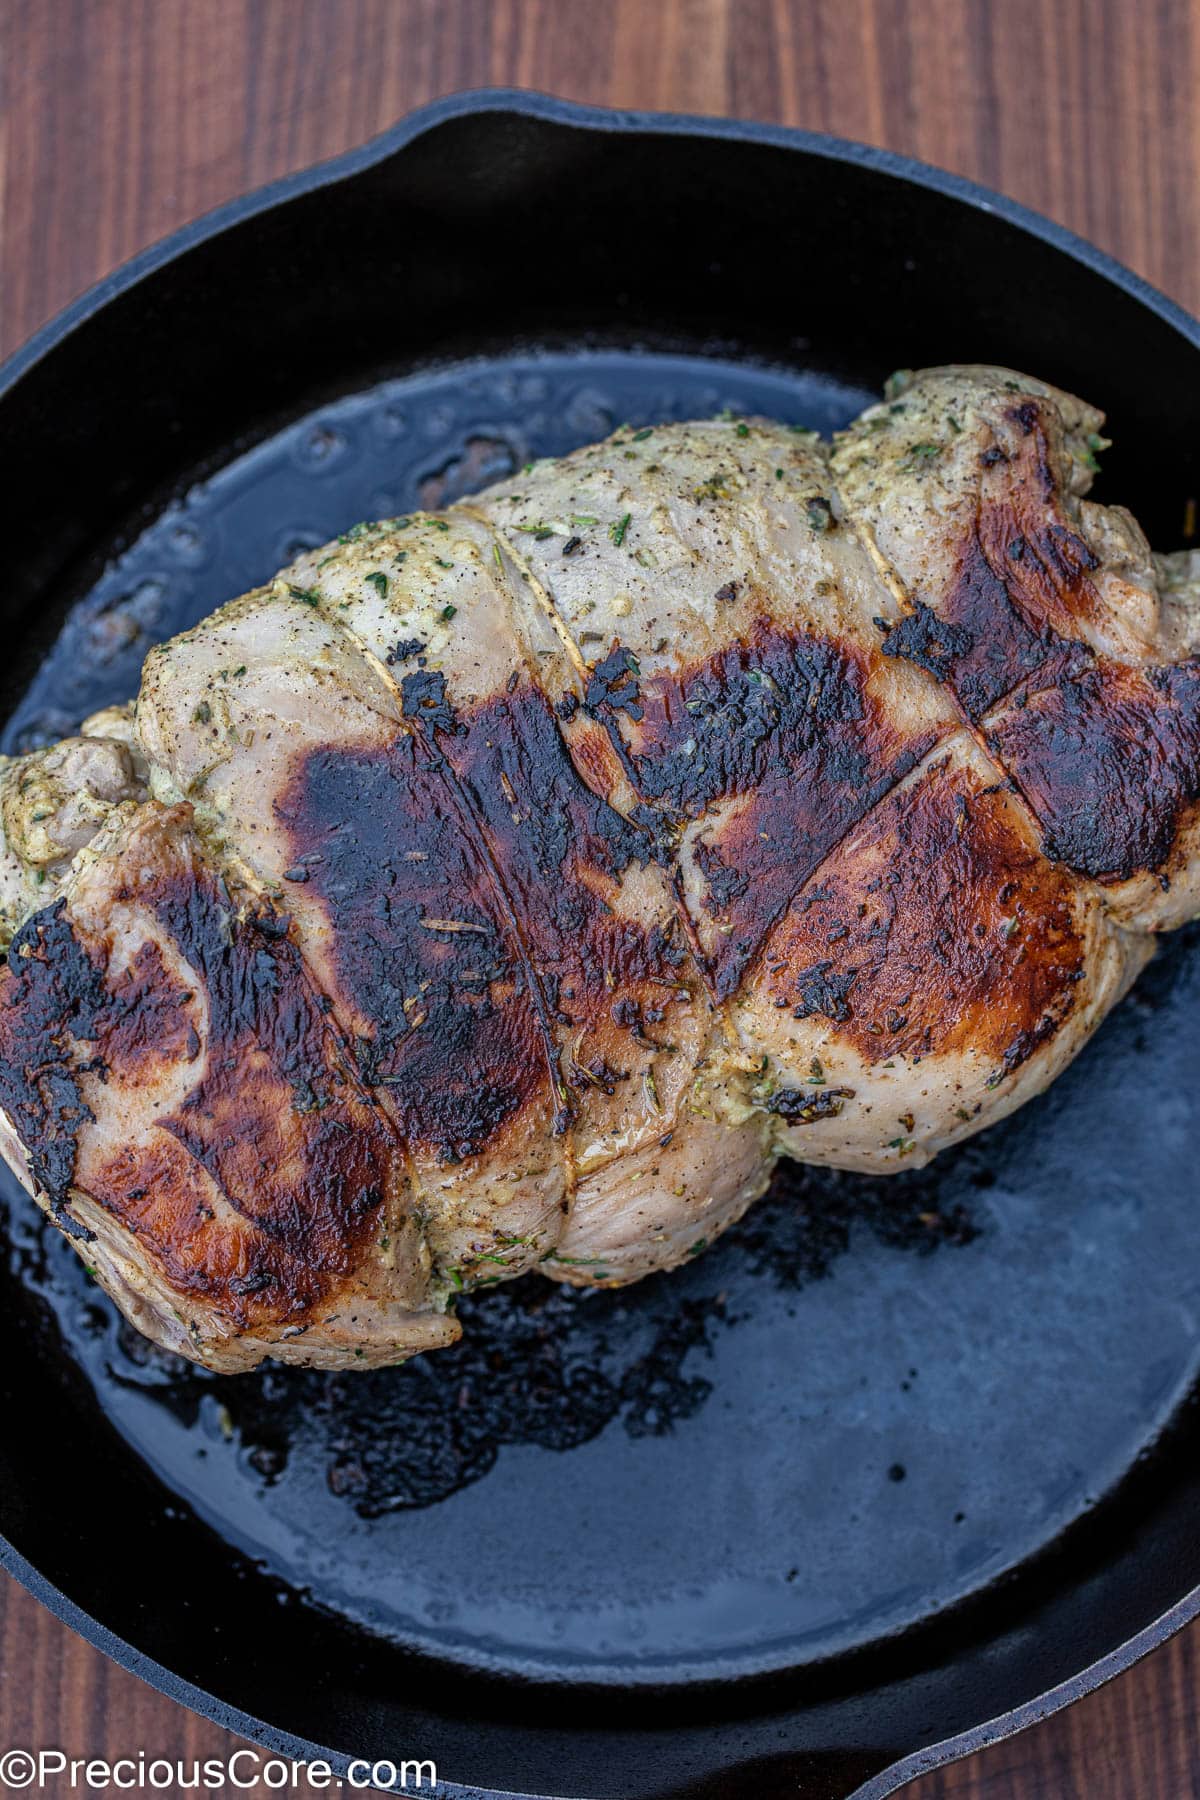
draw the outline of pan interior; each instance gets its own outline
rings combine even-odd
[[[1078,1532],[1147,1457],[1199,1373],[1200,1278],[1191,1213],[1200,1101],[1194,1078],[1200,937],[1179,934],[1074,1065],[1039,1102],[927,1170],[883,1181],[791,1168],[741,1226],[686,1269],[615,1294],[570,1293],[533,1277],[462,1305],[465,1342],[404,1367],[351,1377],[279,1369],[218,1380],[149,1348],[124,1324],[6,1174],[12,1267],[48,1309],[112,1424],[182,1503],[296,1593],[438,1659],[552,1680],[677,1683],[814,1663],[922,1624]],[[4,732],[8,751],[68,732],[91,709],[131,695],[146,649],[356,520],[436,504],[613,429],[734,409],[831,430],[874,396],[823,376],[700,355],[562,350],[466,363],[382,383],[321,407],[172,499],[80,599]]]

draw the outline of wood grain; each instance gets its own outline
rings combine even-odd
[[[598,103],[756,116],[885,144],[992,183],[1097,241],[1195,311],[1200,304],[1200,8],[1182,0],[686,0],[82,0],[0,0],[0,350],[8,352],[84,287],[143,246],[240,191],[361,142],[411,107],[444,92],[491,83],[531,86]],[[1026,1735],[911,1785],[905,1800],[1183,1800],[1200,1794],[1200,1625],[1099,1693]],[[145,1750],[173,1759],[228,1754],[236,1742],[115,1668],[6,1580],[0,1586],[0,1745],[59,1746],[78,1756]]]

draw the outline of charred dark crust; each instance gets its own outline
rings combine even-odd
[[[822,1088],[809,1091],[787,1088],[778,1090],[767,1100],[767,1110],[781,1118],[787,1125],[808,1124],[842,1114],[846,1100],[855,1099],[855,1089],[843,1088]]]
[[[445,676],[439,671],[421,668],[404,676],[401,683],[401,698],[404,715],[413,720],[426,732],[437,730],[453,732],[458,729],[454,713],[447,699]]]
[[[975,648],[975,635],[963,625],[944,620],[922,601],[915,601],[913,611],[893,627],[881,619],[876,622],[886,634],[881,645],[882,654],[913,662],[942,681],[948,679],[958,664]]]
[[[883,653],[913,662],[948,687],[964,719],[974,725],[1019,684],[1032,678],[1046,680],[1089,659],[1087,648],[1062,638],[1049,627],[1030,624],[1010,586],[993,568],[977,535],[970,538],[960,552],[955,583],[936,612],[921,601],[914,602],[914,612],[890,630],[882,645]]]
[[[168,969],[156,939],[146,939],[129,968],[109,976],[103,946],[86,946],[60,903],[24,928],[30,952],[10,969],[0,1020],[0,1083],[4,1104],[29,1150],[33,1176],[59,1213],[75,1185],[127,1227],[180,1295],[205,1299],[239,1327],[296,1322],[356,1271],[364,1243],[376,1232],[386,1184],[399,1152],[385,1122],[361,1090],[280,917],[269,910],[239,919],[221,887],[190,859],[178,859],[113,896],[152,915],[158,932],[195,976],[208,1018],[203,1047],[186,1006],[194,997]],[[196,1063],[196,1081],[177,1110],[158,1116],[150,1139],[111,1147],[90,1142],[86,1082],[102,1079],[113,1092],[138,1090],[181,1064]],[[212,1188],[233,1216],[216,1216]]]
[[[803,759],[820,755],[833,782],[861,789],[871,772],[871,730],[877,723],[866,688],[866,665],[860,656],[825,636],[785,631],[763,618],[743,637],[679,677],[658,676],[639,687],[642,718],[630,736],[631,760],[641,796],[684,818],[697,818],[720,797],[754,793],[764,782],[791,774]]]
[[[599,714],[625,712],[635,721],[642,717],[640,698],[640,670],[637,660],[627,646],[616,644],[608,656],[595,666],[588,679],[584,702],[588,709]]]
[[[678,676],[644,677],[618,644],[594,674],[584,703],[616,745],[638,798],[630,813],[619,812],[594,791],[577,760],[588,746],[564,735],[558,710],[527,680],[475,707],[452,709],[439,686],[432,730],[401,734],[380,752],[321,750],[304,757],[277,809],[289,835],[288,855],[307,870],[306,894],[318,899],[329,921],[340,1004],[360,1022],[359,1069],[366,1084],[382,1087],[408,1145],[443,1162],[474,1157],[517,1121],[567,1117],[593,1087],[608,1092],[627,1075],[630,1048],[670,1045],[670,1012],[693,983],[695,963],[718,1001],[736,992],[776,920],[824,859],[929,752],[937,732],[903,736],[869,689],[870,656],[763,620],[746,639]],[[690,916],[647,931],[610,905],[629,865],[662,864],[684,908],[679,842],[682,826],[728,798],[740,804],[706,822],[688,851],[702,880],[699,908],[716,923],[711,954],[701,952]],[[817,1006],[850,980],[835,973],[822,984],[816,959],[796,1003]]]
[[[202,982],[208,1005],[208,1040],[204,1077],[163,1127],[177,1137],[208,1172],[234,1210],[310,1269],[346,1275],[354,1268],[354,1247],[371,1227],[383,1200],[381,1186],[394,1155],[392,1139],[359,1087],[348,1059],[328,1022],[294,944],[278,932],[279,916],[268,908],[232,922],[217,886],[205,876],[169,886],[154,903],[158,920]]]
[[[1025,696],[991,724],[988,745],[1018,782],[1040,824],[1047,855],[1101,882],[1112,884],[1167,865],[1185,819],[1200,798],[1200,658],[1145,671],[1110,663],[1098,663],[1064,679],[1061,685]]]
[[[107,1002],[96,1019],[95,1034],[103,1044],[103,1067],[118,1069],[124,1082],[131,1084],[141,1079],[151,1083],[165,1064],[177,1060],[193,1062],[200,1056],[200,1041],[187,1009],[195,993],[168,974],[159,943],[148,939],[141,945],[131,964],[116,978],[109,977]]]
[[[361,1025],[355,1047],[361,1079],[370,1088],[385,1086],[402,1135],[450,1164],[473,1154],[518,1110],[545,1093],[547,1071],[535,1000],[520,956],[491,887],[483,857],[460,819],[440,773],[411,737],[398,737],[386,752],[355,754],[327,748],[307,757],[278,807],[297,855],[307,859],[310,892],[318,895],[332,925],[339,990]]]
[[[974,724],[1022,683],[1035,678],[1047,683],[1087,660],[1091,653],[1075,637],[1079,620],[1095,613],[1097,598],[1089,577],[1098,559],[1073,527],[1059,500],[1040,403],[1032,398],[1007,411],[1006,423],[1016,431],[983,457],[979,499],[970,528],[959,549],[954,577],[944,594],[914,598],[912,614],[890,630],[884,652],[912,660],[948,687],[965,718]]]
[[[1076,914],[1072,879],[1049,864],[1027,841],[1010,796],[942,757],[882,801],[860,829],[831,855],[773,934],[764,952],[764,990],[777,1006],[799,1019],[822,1018],[871,1065],[899,1056],[916,1060],[941,1051],[967,1048],[1009,1072],[1051,1036],[1073,1009],[1085,967],[1087,944]]]
[[[1200,685],[1197,660],[1140,671],[1105,658],[1077,636],[1081,623],[1101,617],[1102,603],[1091,578],[1099,560],[1064,512],[1050,455],[1041,403],[1031,397],[1004,414],[1015,433],[986,463],[972,528],[959,550],[955,578],[933,607],[917,597],[910,615],[886,631],[883,653],[913,661],[948,687],[966,721],[986,727],[990,750],[1019,784],[1041,827],[1046,855],[1109,885],[1168,865],[1184,818],[1200,796]]]
[[[64,1212],[74,1180],[79,1132],[93,1116],[82,1094],[78,1044],[90,1044],[108,999],[101,970],[78,942],[65,915],[64,900],[29,918],[11,942],[0,1007],[0,1101],[27,1153],[31,1175],[61,1225],[73,1235],[88,1238],[92,1235]]]
[[[236,1268],[193,1266],[191,1238],[160,1237],[157,1247],[175,1287],[205,1294],[239,1317],[293,1321],[355,1270],[362,1245],[376,1233],[385,1183],[398,1155],[392,1135],[361,1089],[295,948],[269,908],[241,921],[231,916],[227,899],[209,876],[188,869],[165,882],[153,902],[159,924],[200,979],[207,1002],[208,1026],[204,1074],[175,1114],[160,1123],[206,1172],[231,1209],[254,1229],[241,1235]],[[96,1196],[111,1207],[120,1189]],[[113,1044],[113,1074],[125,1073]],[[152,1209],[155,1184],[144,1184]]]
[[[608,904],[626,868],[662,859],[662,843],[644,823],[624,817],[587,787],[572,761],[553,709],[539,691],[526,683],[455,717],[456,733],[440,736],[434,758],[412,736],[398,736],[385,750],[350,754],[326,748],[304,758],[278,807],[296,859],[302,858],[333,930],[340,999],[363,1023],[361,1068],[368,1085],[382,1086],[409,1145],[446,1163],[479,1154],[503,1127],[534,1108],[564,1123],[575,1104],[562,1071],[562,1047],[570,1040],[581,1067],[610,1061],[600,1047],[626,1031],[621,1009],[669,1011],[688,972],[687,946],[673,924],[643,930]]]
[[[801,886],[836,845],[933,746],[937,732],[903,735],[871,692],[869,654],[814,634],[784,631],[763,618],[744,638],[680,677],[659,676],[640,685],[641,719],[629,739],[631,773],[644,800],[671,818],[698,819],[718,801],[737,798],[742,804],[695,835],[691,852],[703,881],[699,906],[722,926],[704,970],[712,992],[721,1001],[733,995],[747,975],[767,932]]]

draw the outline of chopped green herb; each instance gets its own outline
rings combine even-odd
[[[443,569],[450,569],[454,567],[453,560],[446,560],[439,557],[434,559],[437,566]]]
[[[615,546],[620,547],[623,543],[629,525],[631,521],[631,514],[627,512],[619,521],[614,521],[609,527],[609,537]]]
[[[458,608],[452,604],[448,604],[441,609],[440,617],[442,621],[447,623],[455,617]]]
[[[321,595],[313,589],[308,589],[289,584],[289,594],[296,600],[313,607],[318,607],[321,602]]]
[[[631,441],[636,442],[646,441],[652,434],[652,428],[647,427],[641,429],[633,434]]]
[[[598,522],[597,516],[586,514],[574,514],[570,516],[573,525],[584,528],[595,526]]]
[[[375,587],[381,598],[387,598],[389,583],[388,576],[382,571],[373,571],[366,576],[366,581]]]
[[[1087,437],[1087,449],[1082,459],[1086,467],[1095,472],[1099,472],[1100,464],[1097,453],[1109,449],[1112,441],[1094,432]]]
[[[736,427],[736,435],[740,438],[747,438],[750,434],[748,425],[743,421],[739,421]]]

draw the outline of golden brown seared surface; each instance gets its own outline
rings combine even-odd
[[[912,782],[886,796],[858,831],[845,838],[801,890],[784,926],[773,935],[764,965],[766,991],[800,1017],[820,1016],[832,1022],[866,1062],[921,1058],[967,1047],[992,1065],[994,1074],[1011,1073],[1072,1009],[1075,986],[1085,975],[1087,909],[1067,874],[1040,857],[1012,796],[960,749],[929,761]]]
[[[1130,515],[1081,501],[1104,441],[1097,432],[1103,418],[1081,403],[1004,372],[951,368],[917,377],[889,404],[866,413],[835,448],[833,463],[843,493],[892,565],[903,604],[883,642],[884,652],[927,669],[947,690],[1031,807],[1047,855],[1113,890],[1112,906],[1136,923],[1177,925],[1200,905],[1195,849],[1200,778],[1200,644],[1181,581],[1177,605]]]
[[[127,1234],[126,1280],[169,1292],[192,1351],[220,1350],[225,1333],[265,1344],[302,1337],[316,1319],[371,1298],[362,1277],[366,1251],[388,1232],[411,1261],[411,1212],[402,1147],[367,1093],[277,910],[255,898],[235,897],[207,861],[191,830],[190,809],[146,807],[111,826],[66,895],[31,918],[11,944],[6,1003],[0,1011],[0,1102],[29,1152],[30,1172],[52,1208],[84,1246],[111,1223]],[[397,1258],[394,1284],[418,1297],[419,1284]],[[394,1324],[393,1355],[411,1348],[400,1313]],[[429,1336],[420,1323],[411,1337],[419,1348]]]
[[[216,1368],[246,1368],[265,1353],[334,1366],[384,1362],[453,1338],[452,1295],[532,1268],[573,1283],[624,1281],[684,1259],[757,1197],[778,1154],[881,1173],[929,1156],[1036,1094],[1076,1052],[1149,955],[1153,934],[1200,910],[1200,579],[1187,558],[1154,560],[1130,516],[1085,501],[1102,420],[1081,402],[1003,370],[952,367],[907,378],[827,449],[808,434],[736,419],[623,433],[448,511],[362,525],[149,656],[136,709],[89,722],[81,739],[0,770],[0,908],[18,928],[0,998],[0,1147],[143,1330]]]

